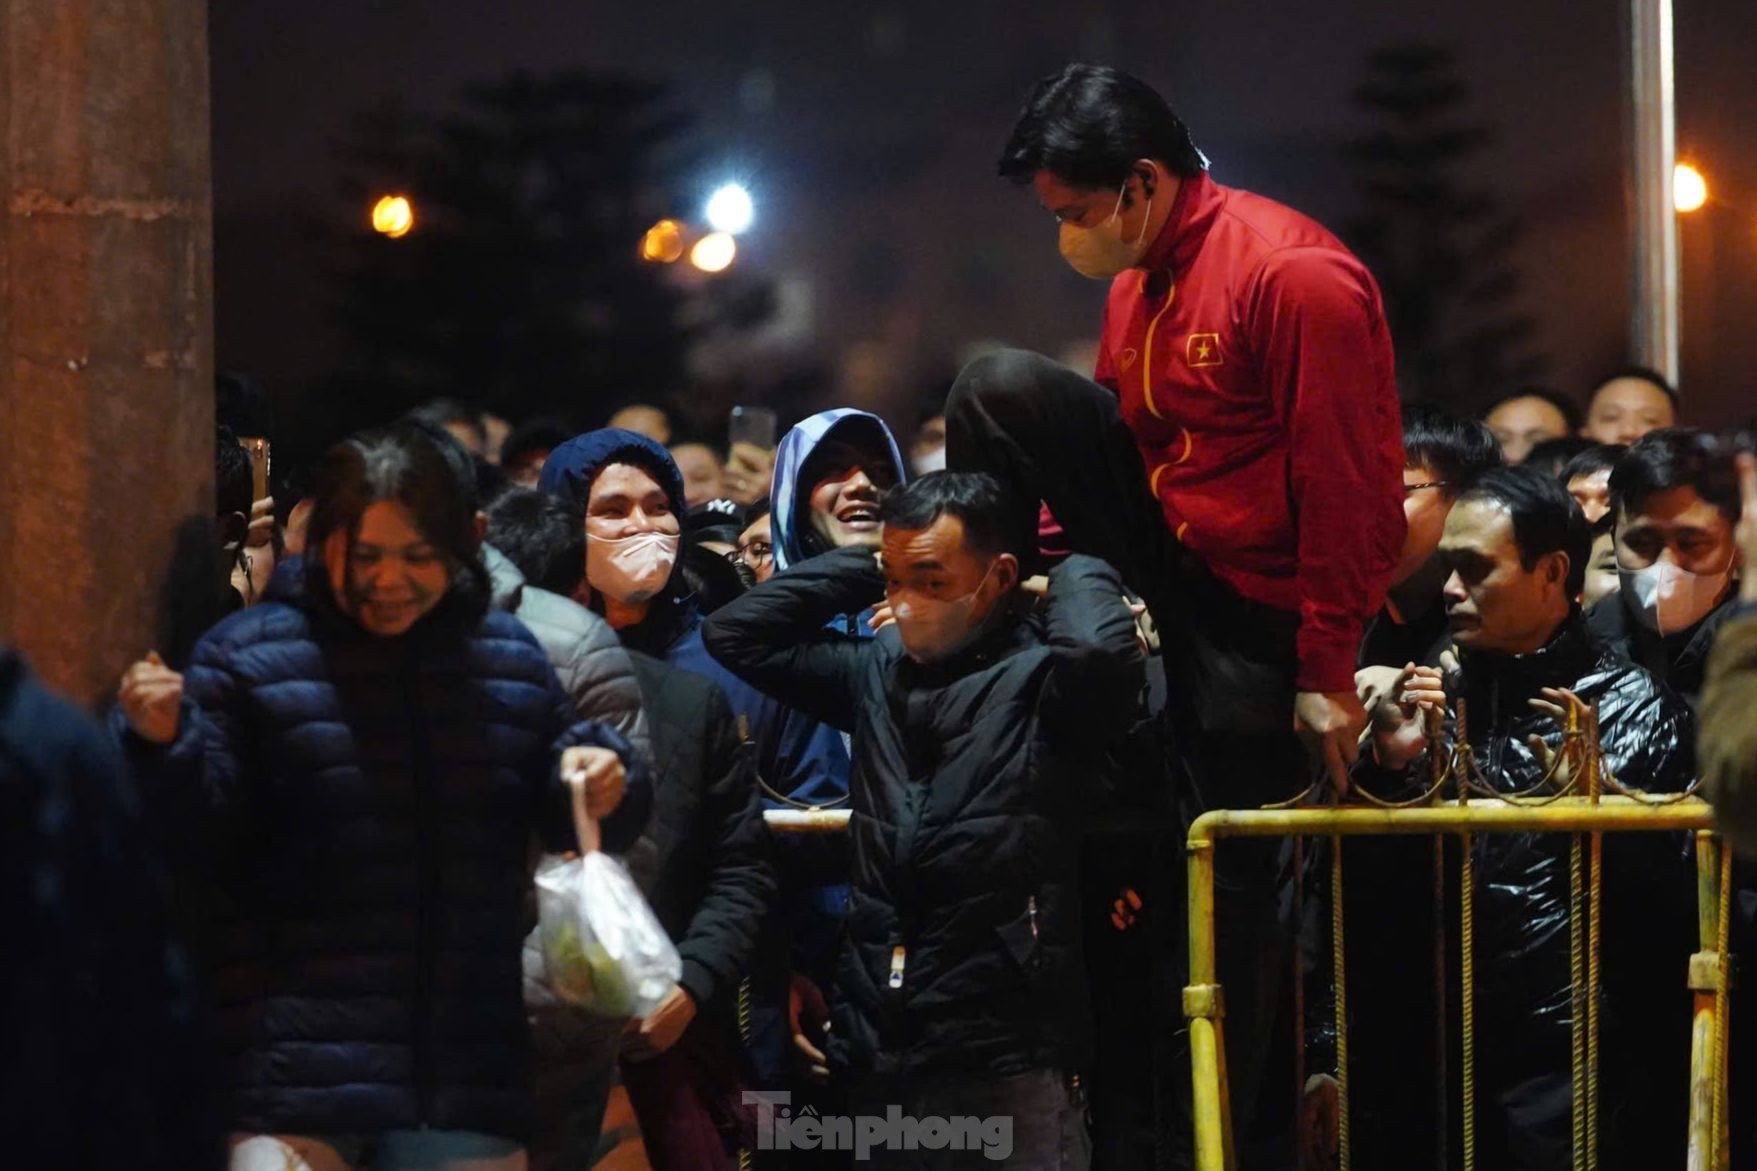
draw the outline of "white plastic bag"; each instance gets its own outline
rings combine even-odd
[[[576,790],[575,817],[583,853],[578,858],[543,857],[536,872],[539,919],[537,929],[549,990],[560,1000],[599,1015],[617,1018],[642,1018],[655,1011],[681,977],[681,958],[623,864],[598,850],[597,826],[584,816],[583,800]]]

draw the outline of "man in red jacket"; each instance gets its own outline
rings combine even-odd
[[[1198,808],[1253,806],[1292,795],[1307,775],[1302,753],[1342,789],[1366,718],[1353,687],[1354,662],[1365,624],[1381,604],[1403,539],[1400,420],[1391,340],[1377,286],[1368,271],[1332,234],[1305,216],[1261,197],[1215,184],[1183,124],[1149,85],[1110,68],[1072,64],[1034,87],[1000,161],[1001,175],[1032,191],[1060,224],[1060,251],[1077,272],[1111,282],[1093,381],[1034,354],[1008,350],[977,360],[961,374],[948,403],[948,458],[954,468],[989,470],[1042,499],[1062,527],[1066,547],[1109,560],[1150,606],[1165,641],[1172,711]],[[1237,884],[1248,905],[1221,908],[1222,918],[1274,924],[1274,859],[1263,850]],[[1262,1030],[1240,1029],[1244,989],[1228,988],[1229,1048],[1255,1049]],[[1232,954],[1243,964],[1259,959],[1240,953],[1272,946],[1264,930]],[[1248,1084],[1253,1062],[1242,1052],[1233,1066],[1235,1080]],[[1242,1114],[1252,1089],[1235,1085]]]

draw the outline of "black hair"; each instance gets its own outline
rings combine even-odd
[[[264,437],[272,430],[266,397],[262,388],[252,377],[239,372],[222,370],[215,373],[215,413],[216,423],[229,429],[235,436],[250,437]]]
[[[767,495],[747,508],[745,518],[745,529],[772,512],[771,500]]]
[[[1491,469],[1483,474],[1471,488],[1461,495],[1459,503],[1478,500],[1500,505],[1508,511],[1523,568],[1531,572],[1539,558],[1560,550],[1570,559],[1565,589],[1570,598],[1578,598],[1583,588],[1592,544],[1592,531],[1578,504],[1555,477],[1532,468],[1520,466]]]
[[[435,448],[444,459],[456,481],[458,489],[473,511],[483,507],[478,471],[482,461],[474,455],[453,435],[439,424],[410,415],[392,426],[391,432],[417,435]]]
[[[537,452],[550,452],[578,433],[577,428],[572,428],[559,418],[545,417],[527,421],[514,428],[502,445],[500,465],[504,468],[515,468],[524,458]]]
[[[319,468],[307,538],[306,589],[311,600],[334,599],[323,549],[331,534],[345,533],[350,552],[363,514],[373,503],[392,499],[406,507],[417,530],[434,546],[450,569],[451,582],[446,603],[452,602],[473,627],[486,610],[490,594],[487,572],[481,560],[472,483],[466,486],[459,471],[470,466],[459,461],[423,427],[404,425],[354,435],[330,448]],[[463,449],[453,441],[452,449],[461,453]]]
[[[479,446],[486,447],[487,437],[480,413],[459,400],[451,398],[435,398],[411,410],[403,417],[403,421],[418,421],[442,428],[455,424],[461,424],[471,429],[477,437]]]
[[[1577,457],[1599,445],[1593,440],[1578,435],[1570,435],[1542,441],[1533,446],[1522,463],[1546,474],[1559,477],[1566,466]]]
[[[235,513],[240,514],[249,522],[254,502],[254,479],[251,457],[230,428],[220,425],[216,430],[215,463],[215,480],[216,516],[223,518]]]
[[[1611,444],[1594,444],[1573,455],[1557,474],[1558,481],[1565,487],[1577,478],[1588,477],[1614,469],[1618,461],[1628,449],[1625,445]]]
[[[1740,518],[1742,506],[1741,494],[1733,459],[1733,445],[1721,441],[1712,434],[1697,428],[1678,427],[1653,430],[1629,446],[1612,471],[1609,488],[1613,512],[1621,515],[1654,493],[1678,487],[1689,487],[1736,525]]]
[[[577,508],[565,501],[533,489],[515,487],[504,492],[488,509],[487,540],[516,566],[530,585],[571,598],[585,575],[585,541],[583,518]]]
[[[974,551],[994,555],[1009,553],[1022,559],[1028,551],[1019,545],[1018,508],[995,478],[987,473],[973,472],[934,471],[887,492],[881,504],[881,519],[886,526],[912,531],[926,529],[944,515],[952,515],[963,523],[966,546]]]
[[[746,580],[741,571],[723,556],[692,543],[684,543],[679,550],[676,573],[683,579],[701,614],[709,614],[743,594],[748,587]]]
[[[1580,405],[1571,398],[1551,389],[1532,385],[1501,395],[1486,404],[1479,413],[1479,418],[1484,420],[1503,404],[1522,398],[1536,398],[1553,406],[1563,415],[1566,427],[1570,433],[1578,431],[1584,423]]]
[[[1593,389],[1588,398],[1589,404],[1608,383],[1622,379],[1636,379],[1650,383],[1665,394],[1676,413],[1680,403],[1679,392],[1663,374],[1651,368],[1638,365],[1626,365],[1610,371],[1593,383]]]
[[[999,160],[998,174],[1018,186],[1028,185],[1039,170],[1046,170],[1069,185],[1114,189],[1123,185],[1137,160],[1156,159],[1175,175],[1191,179],[1206,170],[1206,161],[1194,145],[1187,128],[1157,91],[1136,77],[1107,66],[1071,64],[1037,82],[1028,95]]]
[[[1428,468],[1449,486],[1449,493],[1454,497],[1473,484],[1482,473],[1504,464],[1502,452],[1491,430],[1482,421],[1461,419],[1429,406],[1414,404],[1403,409],[1403,441],[1406,468]]]

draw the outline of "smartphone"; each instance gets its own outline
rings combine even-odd
[[[263,437],[239,437],[238,442],[248,453],[251,461],[253,478],[253,501],[267,498],[270,494],[270,441]]]
[[[773,450],[776,444],[777,416],[773,409],[757,406],[734,406],[730,413],[728,427],[728,447],[744,443],[754,446],[766,451]]]

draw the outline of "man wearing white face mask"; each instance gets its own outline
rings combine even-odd
[[[1104,749],[1138,718],[1145,673],[1116,571],[1094,558],[1075,555],[1052,571],[1041,614],[1023,596],[1012,504],[992,476],[937,471],[886,494],[881,568],[870,547],[846,546],[796,565],[713,614],[703,632],[711,652],[747,680],[852,734],[856,763],[850,830],[854,848],[854,893],[841,954],[830,1062],[851,1084],[858,1113],[1013,1118],[1008,1168],[1079,1171],[1088,1165],[1084,1086],[1091,1054],[1077,884],[1080,825],[1097,803]],[[868,641],[853,640],[825,627],[832,616],[869,607],[883,597],[897,619]],[[874,1152],[874,1167],[950,1166],[913,1152]]]
[[[1587,621],[1599,639],[1639,663],[1693,705],[1699,700],[1709,654],[1718,631],[1736,604],[1742,560],[1734,533],[1741,507],[1731,451],[1708,433],[1687,427],[1652,431],[1630,447],[1611,472],[1610,487],[1620,591],[1591,608]]]

